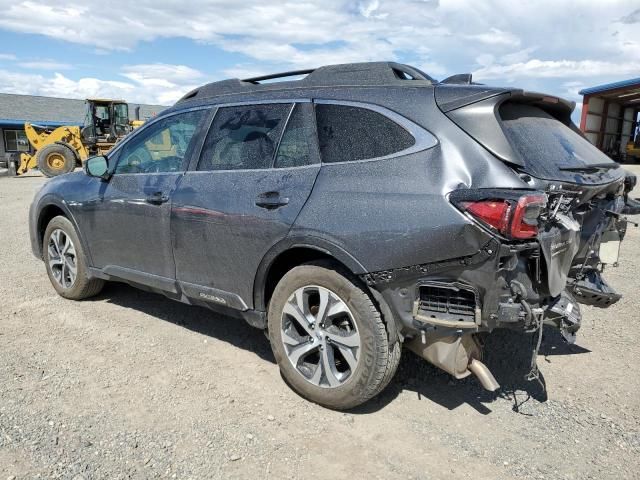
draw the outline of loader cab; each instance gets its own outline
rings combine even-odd
[[[85,119],[82,130],[83,141],[89,146],[102,146],[112,145],[119,139],[126,135],[130,130],[128,107],[126,102],[118,100],[94,99],[88,99],[86,102],[86,112]]]

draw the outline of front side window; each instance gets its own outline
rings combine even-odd
[[[24,130],[4,130],[5,152],[29,152],[29,143]]]
[[[195,133],[200,123],[206,115],[207,109],[173,115],[161,120],[142,131],[123,146],[119,154],[115,173],[143,173],[176,172],[182,170],[184,161]]]
[[[206,139],[197,170],[204,171],[218,170],[261,169],[271,167],[282,130],[291,109],[291,104],[264,104],[244,106],[223,107],[218,110]]]
[[[415,139],[407,130],[382,114],[368,109],[353,106],[332,104],[316,104],[316,116],[320,151],[323,163],[330,163],[378,158],[393,154],[409,148],[415,144]]]

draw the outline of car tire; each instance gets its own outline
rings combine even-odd
[[[387,366],[382,380],[377,390],[373,396],[375,396],[382,392],[389,384],[394,377],[400,363],[403,344],[399,341],[397,341],[389,346],[388,353]]]
[[[75,300],[82,300],[96,295],[102,290],[104,283],[103,279],[89,278],[87,261],[80,240],[72,223],[65,216],[57,216],[50,221],[45,231],[43,239],[43,257],[49,278],[54,288],[59,295],[65,298]]]
[[[37,165],[39,170],[47,177],[52,177],[73,171],[76,165],[76,158],[72,149],[64,144],[54,143],[45,146],[37,152]]]
[[[285,380],[302,397],[329,408],[340,410],[350,409],[364,403],[382,390],[394,375],[399,357],[398,351],[390,355],[390,347],[385,326],[380,313],[357,277],[330,262],[314,262],[296,267],[285,274],[276,287],[269,303],[268,314],[269,337],[274,355]],[[321,314],[320,309],[327,311],[326,315]]]

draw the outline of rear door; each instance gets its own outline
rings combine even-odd
[[[270,103],[219,107],[206,138],[199,161],[194,163],[181,181],[173,196],[172,213],[172,227],[177,278],[184,292],[189,296],[243,310],[253,306],[253,282],[258,265],[268,250],[286,236],[311,191],[320,167],[311,104],[307,102],[296,103]]]

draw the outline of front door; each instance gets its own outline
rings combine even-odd
[[[94,267],[101,268],[107,273],[143,283],[152,283],[160,289],[175,282],[175,270],[170,235],[170,208],[171,194],[189,162],[199,126],[208,110],[197,110],[169,116],[141,130],[128,141],[109,158],[110,163],[116,163],[109,182],[99,182],[94,200],[83,205],[83,212],[79,216],[91,254]]]
[[[268,250],[286,236],[309,195],[320,167],[315,140],[310,103],[288,104],[266,104],[225,107],[218,109],[206,139],[199,161],[182,179],[173,196],[172,211],[172,227],[177,278],[187,295],[239,309],[251,308],[253,303],[253,283],[258,266]]]

